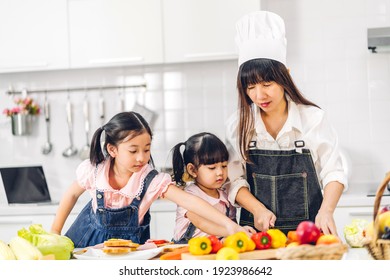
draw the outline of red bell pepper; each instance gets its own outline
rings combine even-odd
[[[256,249],[263,250],[263,249],[267,249],[271,247],[272,238],[271,237],[267,232],[259,232],[252,235],[251,238],[255,243],[256,245]]]
[[[216,253],[223,247],[223,243],[215,236],[213,235],[208,236],[209,240],[210,238],[212,249],[210,253],[212,253],[210,254]]]

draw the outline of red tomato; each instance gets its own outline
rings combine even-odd
[[[157,245],[164,244],[165,243],[169,243],[169,241],[165,240],[153,240],[155,239],[152,240],[150,241]]]

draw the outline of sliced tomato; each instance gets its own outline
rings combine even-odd
[[[170,241],[166,240],[161,239],[161,240],[154,239],[149,241],[152,242],[157,245],[163,244],[166,243],[170,243],[168,242]]]

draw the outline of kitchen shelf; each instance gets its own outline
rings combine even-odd
[[[139,83],[141,84],[123,85],[117,85],[95,86],[77,87],[67,88],[45,89],[31,90],[25,89],[18,91],[16,91],[11,88],[5,92],[7,93],[5,94],[12,95],[19,94],[46,93],[51,93],[68,92],[66,93],[85,91],[92,91],[90,90],[100,91],[116,89],[138,88],[145,90],[147,88],[147,84],[145,83]]]

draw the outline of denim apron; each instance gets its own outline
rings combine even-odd
[[[251,193],[271,211],[276,215],[276,220],[275,227],[286,233],[291,230],[295,230],[299,223],[306,220],[314,221],[322,202],[322,192],[311,155],[310,150],[304,148],[304,141],[295,141],[296,150],[271,150],[249,149],[249,157],[253,164],[249,163],[246,164],[247,181],[251,187]],[[240,224],[254,226],[254,219],[253,214],[242,208],[240,216]],[[257,145],[252,143],[252,147]]]
[[[190,223],[183,235],[181,236],[179,240],[176,240],[172,239],[172,243],[173,242],[176,244],[187,244],[188,242],[193,236],[196,229],[196,227],[191,221]],[[230,215],[230,211],[229,207],[226,207],[226,211],[225,214],[228,218]],[[236,222],[235,219],[234,221]]]
[[[151,170],[143,182],[143,188],[141,194],[133,199],[132,203],[126,207],[113,209],[104,207],[104,192],[100,191],[96,188],[97,207],[96,212],[93,211],[92,200],[85,206],[65,235],[73,241],[76,248],[81,248],[94,245],[99,244],[110,238],[119,238],[132,240],[135,243],[143,243],[150,238],[150,214],[148,210],[144,217],[142,224],[139,224],[139,217],[138,213],[140,204],[152,180],[159,173],[155,170]]]

